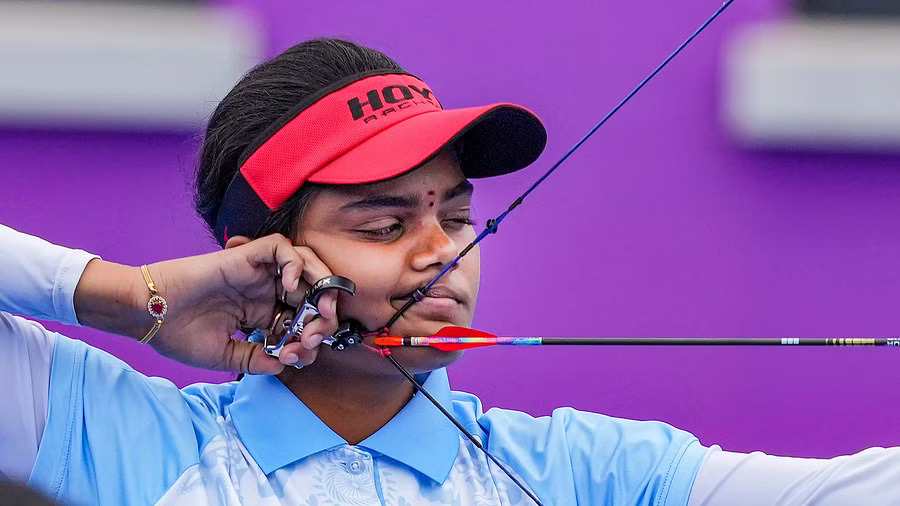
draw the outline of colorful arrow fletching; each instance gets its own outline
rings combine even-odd
[[[375,339],[376,345],[385,346],[429,346],[445,351],[456,351],[501,344],[506,345],[541,345],[541,337],[498,337],[490,333],[468,328],[453,326],[443,328],[433,336],[421,337],[411,337],[405,338],[393,336],[379,337]]]

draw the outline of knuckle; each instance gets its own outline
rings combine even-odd
[[[294,246],[295,250],[301,259],[305,261],[316,256],[309,246]]]

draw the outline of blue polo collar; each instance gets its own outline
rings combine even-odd
[[[313,454],[348,443],[333,431],[274,376],[248,376],[241,380],[236,388],[234,401],[230,408],[233,423],[243,443],[263,472],[267,474]],[[358,445],[407,465],[438,483],[443,483],[449,474],[459,449],[459,435],[455,426],[448,420],[420,393],[416,393],[407,405],[384,426]],[[445,368],[429,373],[423,385],[446,409],[453,412],[449,382]]]

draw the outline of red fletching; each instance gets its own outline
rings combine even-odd
[[[441,329],[438,333],[434,334],[434,337],[476,337],[495,338],[495,335],[485,332],[473,329],[455,326],[448,326]],[[492,346],[494,343],[437,343],[430,345],[443,351],[457,351],[480,347]]]
[[[494,338],[498,336],[486,332],[473,329],[456,326],[446,326],[433,336],[435,337],[481,337]]]

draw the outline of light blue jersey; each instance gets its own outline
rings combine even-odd
[[[111,355],[75,340],[57,335],[51,371],[49,416],[29,483],[66,503],[123,505],[158,504],[274,504],[363,506],[374,505],[531,505],[530,499],[419,393],[388,424],[361,443],[352,446],[332,431],[273,376],[246,376],[242,381],[216,385],[194,385],[181,390],[165,379],[146,377]],[[520,412],[496,409],[483,413],[478,397],[450,390],[445,369],[428,374],[424,386],[497,456],[511,468],[546,505],[685,505],[706,450],[692,435],[659,422],[636,422],[563,408],[548,417],[535,418]]]

